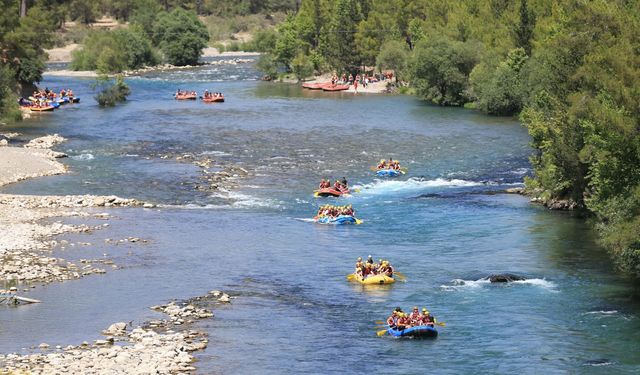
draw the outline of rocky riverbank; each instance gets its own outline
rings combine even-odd
[[[83,262],[79,265],[51,256],[52,249],[58,245],[62,248],[75,245],[53,239],[53,237],[65,233],[87,233],[106,227],[108,223],[92,227],[85,224],[69,225],[58,221],[45,223],[44,219],[56,217],[89,217],[90,213],[86,212],[85,208],[94,207],[130,207],[139,206],[151,208],[155,205],[131,199],[125,199],[114,196],[37,196],[0,194],[0,283],[23,286],[30,286],[32,282],[46,283],[80,278],[87,275],[105,273],[107,268],[115,266],[107,259]],[[66,167],[56,159],[66,155],[49,149],[66,139],[58,135],[50,135],[31,140],[22,147],[0,147],[0,186],[29,178],[66,173]],[[5,135],[6,140],[14,137]],[[101,214],[103,219],[110,215]]]
[[[576,202],[570,199],[548,198],[544,197],[543,191],[535,189],[534,190],[530,190],[523,187],[514,188],[506,189],[505,192],[511,194],[517,194],[529,197],[530,198],[530,202],[540,204],[552,210],[572,211],[577,210],[581,208]]]
[[[208,342],[206,333],[191,329],[191,324],[199,320],[214,317],[211,308],[217,304],[226,302],[221,300],[225,295],[228,302],[229,296],[219,291],[212,291],[207,295],[180,302],[173,301],[165,305],[152,307],[153,310],[166,314],[169,318],[150,321],[129,331],[129,324],[122,322],[114,323],[102,332],[106,339],[97,339],[92,344],[85,342],[79,345],[63,347],[59,345],[53,348],[47,343],[40,344],[38,348],[40,352],[27,355],[12,354],[0,355],[0,374],[105,374],[166,374],[189,373],[195,372],[193,352],[206,349]]]

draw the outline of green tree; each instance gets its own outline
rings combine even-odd
[[[206,26],[200,22],[195,14],[177,7],[176,9],[169,13],[164,12],[159,15],[154,26],[154,40],[164,54],[168,62],[174,65],[190,65],[197,64],[202,53],[202,49],[206,46],[209,39],[209,35]]]
[[[258,60],[256,64],[256,68],[264,74],[264,79],[271,80],[276,78],[278,74],[278,67],[276,62],[274,58],[271,54],[267,53],[261,55]]]
[[[290,17],[278,27],[278,36],[274,48],[274,54],[276,61],[284,66],[287,70],[291,70],[291,62],[298,53],[302,45],[302,43],[297,36],[293,18]]]
[[[327,57],[332,66],[339,71],[349,71],[358,68],[361,64],[362,60],[358,52],[355,37],[358,25],[362,18],[360,6],[357,0],[337,0],[333,10],[331,19],[328,26],[321,29],[320,48],[323,55]]]
[[[291,65],[293,73],[294,73],[299,81],[313,74],[314,70],[314,66],[311,60],[303,53],[300,53],[292,60]]]
[[[410,61],[411,80],[419,95],[430,101],[440,105],[462,105],[468,101],[467,91],[469,87],[469,75],[478,60],[478,47],[474,44],[454,41],[444,38],[433,40],[429,39],[417,44],[413,57]]]
[[[403,43],[396,41],[390,41],[385,43],[376,59],[376,64],[380,70],[387,69],[391,69],[395,72],[396,83],[399,79],[399,75],[403,74],[406,68],[408,53]]]
[[[527,55],[531,55],[531,48],[532,50],[531,42],[535,26],[535,14],[529,10],[527,0],[520,0],[519,17],[519,22],[514,32],[515,36],[515,43],[517,47],[523,48]]]
[[[497,115],[511,115],[518,114],[521,110],[526,99],[526,89],[523,75],[523,71],[528,57],[523,48],[518,48],[509,52],[506,59],[497,66],[488,79],[483,76],[487,73],[484,65],[480,64],[475,67],[470,76],[470,80],[474,90],[475,95],[479,97],[478,103],[480,108],[487,113]]]

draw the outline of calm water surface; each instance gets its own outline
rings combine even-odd
[[[133,93],[125,105],[101,110],[91,98],[91,80],[48,78],[42,83],[51,87],[72,86],[83,102],[19,124],[24,140],[45,133],[58,133],[70,139],[57,148],[69,154],[70,173],[5,187],[2,192],[34,194],[112,194],[154,201],[160,209],[111,209],[110,227],[90,235],[66,235],[66,240],[91,242],[95,245],[57,250],[56,255],[70,259],[110,257],[124,269],[75,281],[38,287],[29,296],[43,300],[43,304],[0,309],[0,352],[17,351],[42,342],[65,345],[98,338],[98,332],[116,321],[142,321],[161,317],[147,308],[174,298],[188,298],[219,288],[237,297],[231,305],[218,308],[214,319],[197,324],[210,333],[211,346],[197,355],[202,372],[247,374],[384,372],[401,374],[446,373],[637,373],[640,369],[640,308],[633,284],[615,275],[587,225],[579,218],[530,205],[525,198],[499,193],[507,187],[518,186],[530,172],[527,131],[513,120],[489,117],[470,111],[429,106],[411,97],[310,93],[290,85],[259,82],[251,64],[214,66],[128,79]],[[346,177],[362,191],[348,199],[365,223],[359,226],[339,227],[318,226],[307,221],[323,201],[313,198],[311,192],[321,177]],[[427,306],[446,326],[436,341],[399,340],[375,337],[375,321],[383,319],[393,307]],[[239,189],[212,193],[193,190],[201,172],[192,164],[161,158],[162,154],[207,156],[247,168],[250,178],[238,180]],[[389,259],[409,280],[389,287],[368,289],[345,282],[356,257],[370,255]],[[228,101],[221,105],[173,101],[171,94],[177,89],[224,91]],[[368,168],[380,158],[399,158],[409,169],[408,175],[396,180],[377,180]],[[514,272],[528,277],[528,281],[494,286],[477,280],[494,272]],[[150,244],[107,245],[104,238],[146,237]]]

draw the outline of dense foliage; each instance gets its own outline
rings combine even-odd
[[[305,56],[312,62],[316,73],[343,72],[372,74],[374,70],[393,69],[401,81],[424,99],[442,105],[470,106],[494,115],[518,115],[532,136],[534,177],[526,181],[529,190],[547,202],[560,201],[584,209],[595,217],[602,240],[622,269],[640,277],[640,2],[636,0],[357,0],[302,0],[299,11],[279,25],[268,68],[292,71],[300,76],[308,72]]]
[[[127,29],[119,29],[112,31],[96,31],[89,34],[85,40],[82,47],[72,53],[73,57],[71,68],[75,70],[96,70],[101,73],[114,73],[129,69],[136,69],[144,66],[153,65],[158,62],[158,58],[152,48],[151,42],[146,36],[140,27],[131,27]]]
[[[195,14],[184,10],[180,8],[176,8],[171,12],[164,12],[159,15],[154,25],[153,30],[154,34],[153,38],[155,43],[160,47],[169,63],[176,65],[185,65],[197,63],[204,47],[209,39],[209,35],[206,28],[197,18]]]

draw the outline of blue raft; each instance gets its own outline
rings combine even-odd
[[[352,216],[344,215],[339,215],[341,216],[333,217],[334,218],[326,217],[321,217],[316,219],[315,221],[316,223],[325,224],[332,224],[336,225],[349,224],[360,224],[359,220]]]
[[[434,338],[438,336],[438,332],[434,326],[416,326],[404,329],[405,330],[397,330],[390,327],[388,328],[388,332],[391,336],[398,337],[426,338]]]
[[[379,177],[396,177],[404,173],[400,170],[390,169],[380,169],[376,171],[376,175]]]

